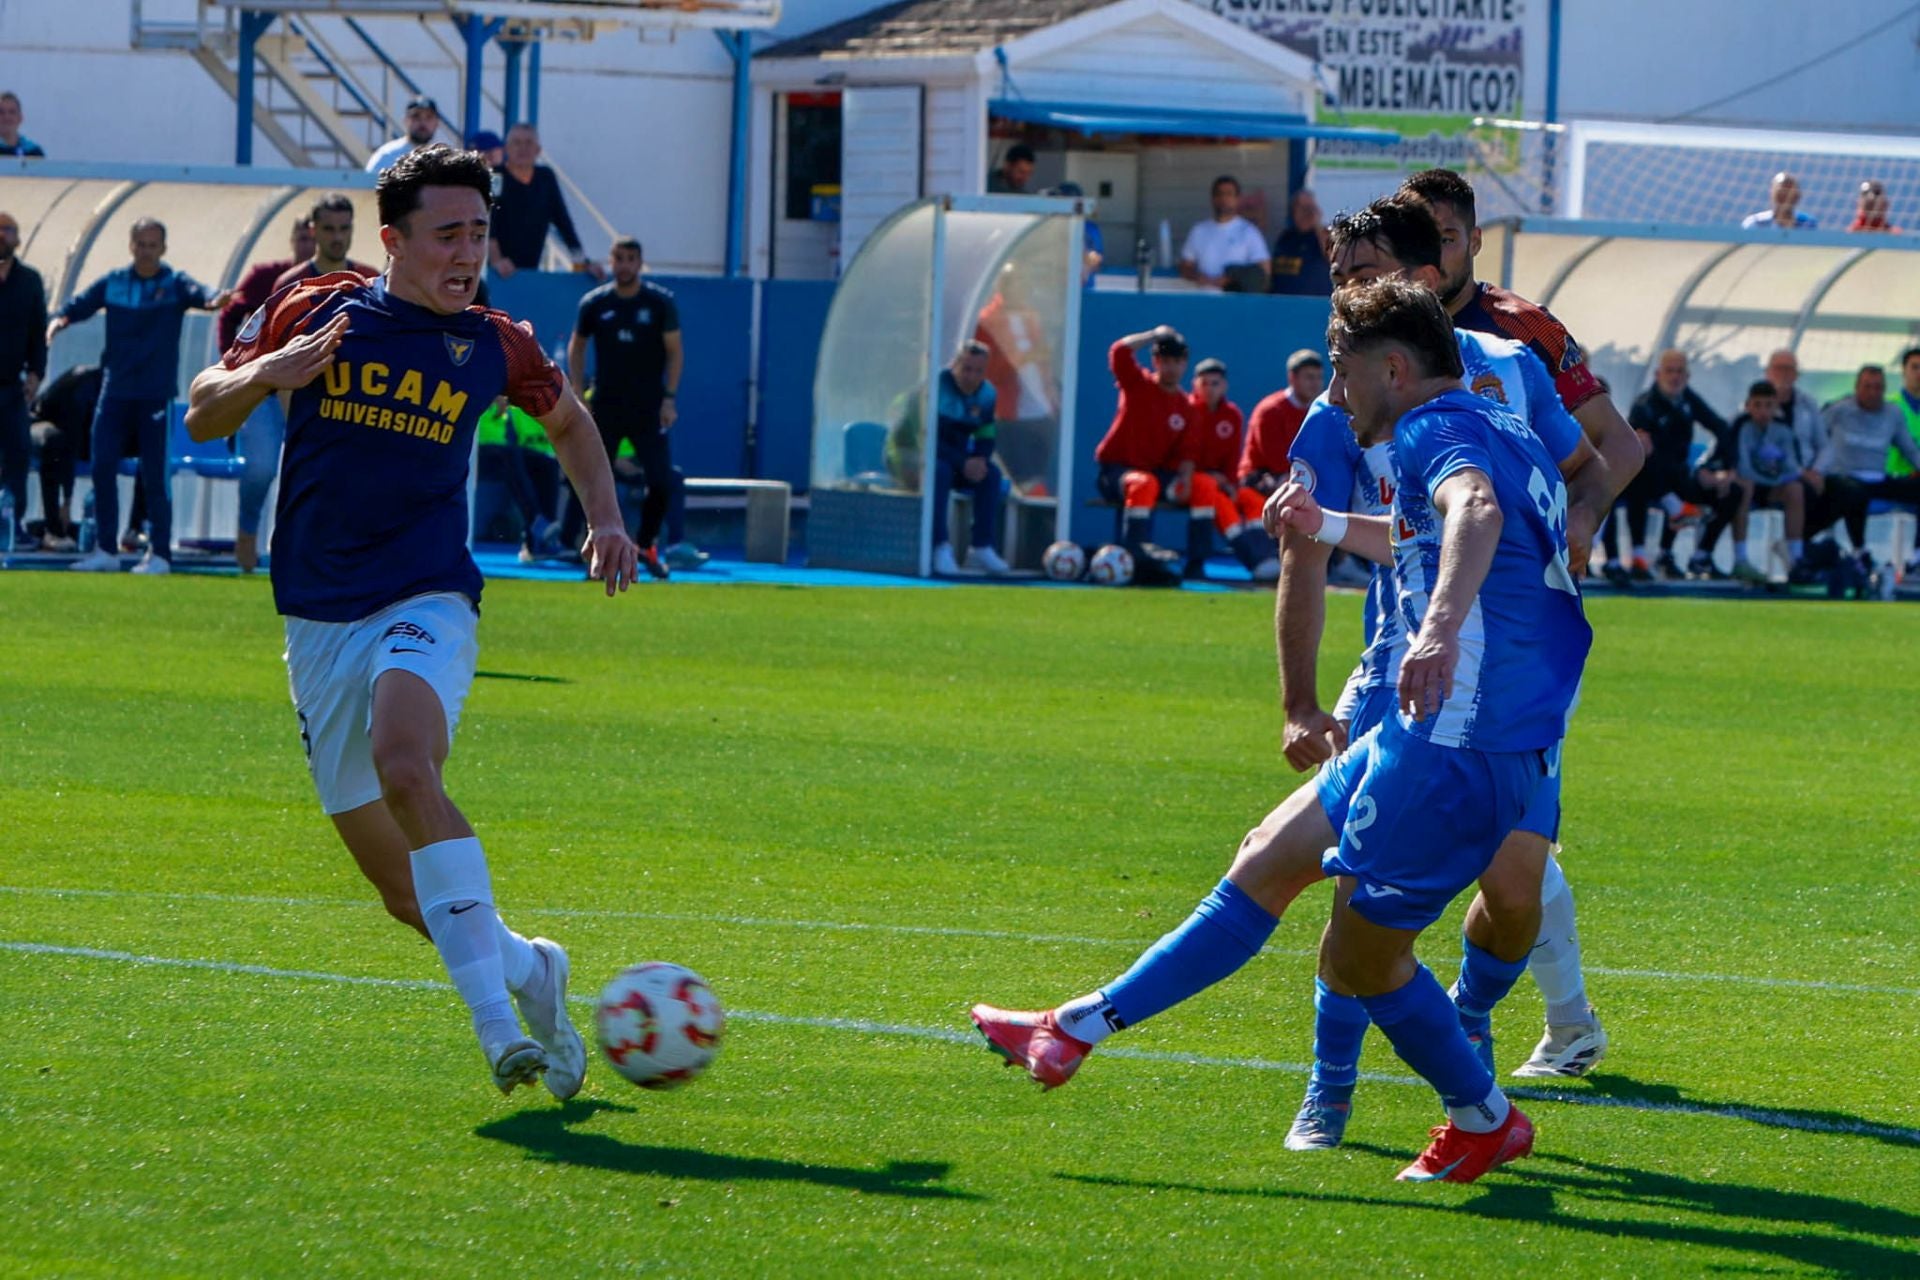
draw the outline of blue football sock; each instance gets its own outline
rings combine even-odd
[[[1453,994],[1461,1023],[1471,1034],[1489,1028],[1491,1010],[1504,998],[1527,967],[1527,957],[1508,963],[1480,947],[1463,935],[1463,963]]]
[[[1279,922],[1232,882],[1223,879],[1185,922],[1154,944],[1126,973],[1102,989],[1121,1026],[1131,1026],[1172,1007],[1231,974],[1258,953]]]
[[[1357,1078],[1357,1067],[1364,1036],[1370,1022],[1365,1006],[1359,998],[1336,993],[1321,980],[1316,979],[1315,1002],[1314,1060],[1309,1091],[1326,1101],[1343,1102],[1350,1100]]]
[[[1453,1004],[1425,965],[1419,965],[1413,980],[1391,993],[1360,998],[1367,1012],[1391,1042],[1397,1054],[1436,1089],[1448,1108],[1480,1105],[1492,1093],[1495,1081],[1468,1041]]]

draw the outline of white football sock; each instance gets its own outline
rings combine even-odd
[[[539,956],[529,941],[498,920],[496,913],[497,937],[506,985],[511,992],[522,992],[542,971]]]
[[[1634,544],[1632,548],[1632,555],[1634,560],[1638,561],[1642,561],[1646,560],[1646,546],[1639,544]]]
[[[1507,1120],[1512,1106],[1496,1083],[1487,1097],[1480,1103],[1463,1107],[1447,1107],[1449,1119],[1457,1127],[1469,1133],[1487,1133],[1499,1128]]]
[[[476,1033],[490,1053],[522,1034],[508,996],[498,934],[501,927],[494,909],[486,860],[477,837],[441,841],[412,852],[411,861],[416,895],[426,927],[455,987],[471,1011]]]
[[[1540,932],[1528,966],[1547,1005],[1547,1022],[1557,1025],[1586,1022],[1592,1017],[1584,984],[1580,947],[1576,927],[1574,898],[1556,856],[1549,855],[1542,883],[1542,912]]]
[[[1055,1012],[1055,1021],[1068,1035],[1089,1045],[1097,1045],[1116,1029],[1109,1015],[1112,1006],[1103,993],[1097,991],[1062,1005]]]

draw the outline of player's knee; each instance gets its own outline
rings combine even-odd
[[[1217,483],[1209,473],[1196,471],[1190,479],[1191,503],[1194,507],[1213,506],[1220,500],[1221,494]]]
[[[434,763],[424,752],[406,744],[383,746],[377,743],[374,750],[374,765],[384,798],[389,805],[407,811],[416,811],[439,796],[441,789],[439,772]]]
[[[1129,471],[1124,475],[1122,485],[1124,504],[1127,508],[1150,509],[1158,502],[1160,487],[1158,479],[1150,473],[1138,471]]]

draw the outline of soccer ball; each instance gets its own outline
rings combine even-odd
[[[1089,576],[1095,582],[1103,585],[1124,586],[1132,581],[1135,569],[1133,557],[1129,551],[1119,545],[1109,544],[1100,548],[1092,558],[1089,568]]]
[[[1064,582],[1078,581],[1087,571],[1087,558],[1084,549],[1077,543],[1063,540],[1052,543],[1043,554],[1043,569],[1049,578]]]
[[[707,1068],[719,1051],[725,1020],[721,1005],[703,978],[683,966],[658,961],[636,964],[620,972],[602,991],[596,1009],[596,1030],[601,1050],[615,1071],[635,1085],[651,1089],[671,1089],[691,1081]]]

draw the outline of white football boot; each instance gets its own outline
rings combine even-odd
[[[545,1084],[555,1098],[564,1102],[577,1094],[582,1087],[588,1060],[586,1045],[567,1013],[567,986],[571,968],[566,951],[558,944],[545,938],[533,938],[529,944],[543,960],[544,978],[525,991],[513,993],[514,1002],[529,1031],[546,1053]]]
[[[1596,1016],[1589,1009],[1589,1020],[1585,1022],[1547,1025],[1545,1033],[1527,1061],[1510,1073],[1517,1078],[1577,1077],[1585,1075],[1604,1058],[1608,1045],[1607,1037]]]
[[[84,572],[120,572],[121,563],[118,557],[108,550],[97,547],[69,565],[70,570]]]
[[[548,1057],[541,1045],[531,1039],[521,1037],[503,1043],[497,1047],[484,1047],[490,1064],[492,1079],[503,1095],[510,1095],[519,1086],[529,1084],[548,1069]]]
[[[1011,568],[995,549],[988,545],[970,548],[968,559],[968,568],[981,571],[991,576],[1007,576],[1012,572]]]

